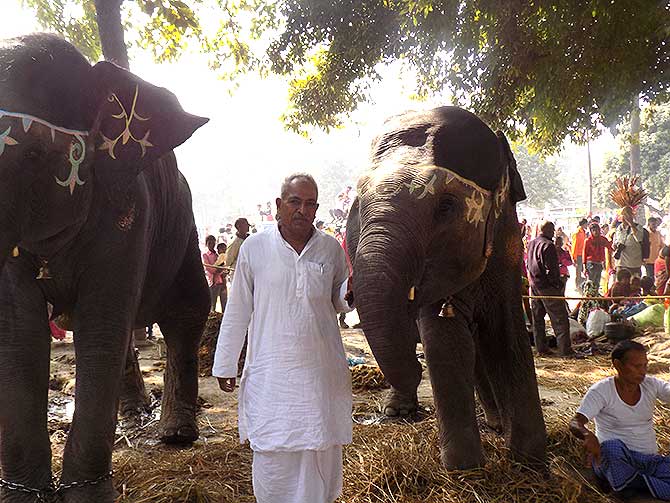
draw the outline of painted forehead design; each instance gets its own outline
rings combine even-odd
[[[374,172],[359,183],[358,192],[363,193],[370,191],[383,192],[388,196],[395,196],[406,188],[410,194],[419,199],[423,199],[428,196],[434,196],[439,186],[445,187],[451,184],[457,184],[464,188],[468,194],[465,199],[466,209],[465,220],[476,227],[485,220],[484,212],[485,207],[494,208],[496,219],[500,214],[509,189],[509,178],[505,169],[499,187],[494,191],[487,190],[447,168],[430,164],[412,166],[413,169],[418,170],[422,174],[429,170],[439,170],[428,177],[424,176],[416,176],[409,182],[405,182],[390,191],[385,191],[380,186],[385,175],[390,173],[381,166],[380,171],[376,176]],[[443,178],[437,174],[445,173],[444,180],[439,180]]]
[[[86,183],[79,178],[79,167],[84,160],[86,152],[86,146],[84,138],[88,136],[88,131],[76,130],[57,126],[45,120],[25,113],[15,112],[0,109],[0,120],[6,117],[13,119],[20,120],[24,136],[28,134],[32,125],[36,123],[40,124],[50,129],[52,142],[56,142],[56,134],[61,133],[72,137],[69,153],[69,162],[71,167],[69,175],[66,180],[61,180],[57,177],[54,178],[58,184],[64,187],[69,187],[71,195],[73,193],[75,186]],[[16,132],[21,133],[21,128],[16,129],[12,132],[14,126],[10,126],[3,131],[0,127],[0,157],[4,152],[6,147],[18,145],[20,142],[16,136]]]

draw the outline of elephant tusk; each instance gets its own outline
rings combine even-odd
[[[415,288],[416,287],[412,286],[409,291],[408,296],[408,300],[413,301],[415,298]]]
[[[14,247],[12,251],[12,257],[18,257],[19,255],[19,249],[18,247]]]

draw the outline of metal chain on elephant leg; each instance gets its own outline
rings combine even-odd
[[[35,495],[37,503],[48,503],[56,501],[58,496],[63,492],[70,489],[78,488],[95,485],[105,481],[111,479],[114,471],[110,470],[109,472],[94,479],[89,479],[81,481],[74,481],[67,484],[58,483],[57,485],[52,481],[50,485],[44,489],[37,489],[22,484],[4,480],[0,478],[0,488],[4,488],[10,490]]]
[[[94,479],[89,479],[81,481],[75,481],[65,484],[59,482],[54,492],[58,494],[70,489],[78,488],[96,485],[107,480],[111,479],[113,476],[113,470],[110,470],[109,472],[98,477]]]
[[[2,488],[27,494],[31,494],[35,496],[37,502],[42,503],[47,503],[52,502],[56,494],[56,488],[53,482],[45,489],[39,489],[30,487],[22,484],[9,481],[0,478],[0,488]]]

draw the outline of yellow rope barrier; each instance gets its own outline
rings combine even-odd
[[[600,301],[605,300],[621,300],[635,298],[639,298],[641,302],[647,299],[670,300],[670,297],[666,296],[650,296],[638,297],[624,296],[608,297],[600,296],[578,297],[555,296],[529,295],[524,295],[523,298],[526,299],[535,299],[558,300],[596,300]]]
[[[224,270],[228,272],[234,272],[234,268],[229,267],[225,266],[219,266],[212,264],[208,264],[203,262],[204,267],[208,267],[216,269]]]

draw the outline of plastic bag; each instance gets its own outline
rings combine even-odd
[[[665,307],[659,303],[651,306],[636,314],[630,317],[630,319],[634,320],[637,326],[641,328],[650,327],[663,327],[664,323]]]
[[[586,325],[586,329],[587,335],[591,338],[596,337],[604,333],[605,326],[611,319],[610,315],[605,311],[601,309],[593,309],[588,315]]]

